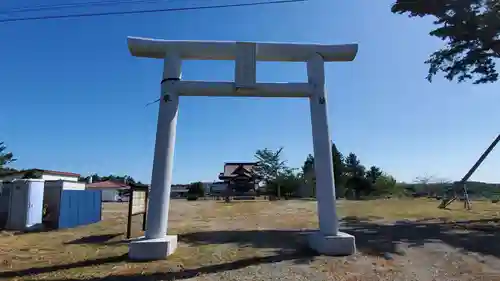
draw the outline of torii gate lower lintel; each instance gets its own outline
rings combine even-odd
[[[357,44],[341,45],[324,45],[277,43],[228,42],[212,41],[174,41],[129,37],[128,46],[132,56],[164,59],[164,67],[157,127],[155,148],[145,236],[133,241],[129,245],[129,258],[139,260],[152,260],[163,259],[174,252],[177,246],[177,235],[167,235],[170,196],[179,96],[236,96],[259,97],[294,97],[309,98],[310,106],[317,191],[319,230],[309,235],[309,246],[320,253],[332,255],[347,255],[355,253],[355,240],[353,236],[338,231],[338,227],[331,147],[331,140],[328,127],[327,97],[325,87],[324,62],[335,61],[352,61],[357,53]],[[190,59],[203,60],[235,60],[235,81],[225,82],[187,81],[181,80],[181,61]],[[308,83],[256,83],[256,61],[301,61],[307,63]]]

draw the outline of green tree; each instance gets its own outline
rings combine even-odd
[[[41,179],[42,177],[42,172],[37,170],[30,170],[24,174],[22,178],[25,179]]]
[[[344,157],[341,152],[337,149],[336,145],[332,141],[332,153],[333,169],[335,185],[336,192],[336,196],[337,198],[346,196],[345,195],[345,191],[346,191],[345,187],[346,183],[346,167],[344,163]]]
[[[94,183],[98,182],[107,181],[122,182],[128,184],[134,184],[139,183],[133,177],[126,175],[121,176],[112,174],[107,176],[101,176],[97,174],[92,174],[92,175],[85,177],[81,177],[80,176],[79,181],[84,182],[88,182],[91,176],[92,178],[92,182]]]
[[[443,72],[446,78],[451,81],[455,79],[461,82],[468,80],[472,80],[474,84],[488,83],[497,81],[499,76],[496,67],[496,62],[500,56],[500,2],[496,0],[469,0],[465,1],[451,0],[397,0],[392,7],[392,13],[406,14],[410,17],[419,17],[432,16],[436,27],[429,34],[446,42],[445,46],[439,50],[435,51],[425,63],[430,65],[427,78],[430,82],[438,72]]]
[[[316,194],[316,178],[314,166],[314,156],[310,154],[309,154],[306,159],[301,169],[301,171],[300,175],[302,178],[303,183],[309,188],[312,190],[312,194],[315,198]]]
[[[364,166],[360,164],[360,160],[358,159],[357,155],[351,152],[349,153],[344,162],[347,179],[346,184],[346,190],[354,194],[356,199],[360,199],[362,194],[369,194],[373,188],[372,184],[369,180],[365,178],[365,170],[366,170]]]
[[[400,190],[398,190],[397,185],[395,178],[387,174],[383,173],[381,173],[377,178],[375,182],[374,183],[374,190],[375,195],[401,195],[403,192],[403,188],[400,188]]]
[[[345,159],[345,169],[347,176],[351,178],[354,177],[364,177],[365,175],[365,168],[364,166],[360,164],[360,160],[358,159],[357,155],[351,152],[348,155]]]
[[[281,172],[285,171],[286,167],[286,161],[282,160],[282,154],[283,148],[279,148],[279,149],[275,151],[266,148],[264,149],[260,149],[256,151],[255,156],[257,160],[257,164],[254,168],[254,172],[256,176],[267,184],[275,180]]]
[[[205,195],[205,190],[202,182],[193,182],[195,183],[191,183],[188,188],[188,195],[199,197],[204,197]]]
[[[357,200],[361,199],[361,195],[368,195],[372,192],[374,188],[372,182],[370,182],[367,178],[360,176],[353,176],[348,179],[346,183],[346,189],[352,193],[354,193],[355,199]]]
[[[382,170],[378,167],[374,166],[372,166],[366,171],[366,175],[365,175],[367,179],[374,183],[378,180],[378,178],[382,176],[383,174]]]
[[[342,154],[338,150],[335,144],[332,142],[332,156],[334,177],[336,192],[336,197],[343,197],[345,194],[345,184],[346,180],[345,171],[344,158]],[[301,175],[305,184],[313,190],[312,194],[316,195],[316,178],[314,166],[314,155],[309,154],[304,163],[302,167]]]
[[[108,180],[117,182],[121,182],[129,184],[133,184],[137,182],[135,180],[133,177],[126,175],[121,176],[115,175],[108,175],[110,176],[101,177],[100,180],[102,181],[106,181]]]
[[[9,170],[6,166],[11,163],[15,161],[17,160],[14,157],[12,152],[7,152],[6,150],[7,148],[4,142],[0,142],[0,172],[4,171],[5,170]]]
[[[279,196],[283,195],[286,197],[291,197],[296,195],[303,182],[301,176],[296,171],[296,169],[289,168],[285,168],[280,172],[275,180],[270,184],[270,188],[271,192]],[[279,195],[278,193],[279,190]]]

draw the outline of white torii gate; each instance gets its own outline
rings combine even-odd
[[[161,82],[161,92],[150,194],[149,198],[145,236],[133,241],[129,245],[129,255],[130,259],[145,260],[163,259],[174,252],[177,246],[177,235],[167,235],[171,185],[179,96],[229,96],[252,97],[290,97],[309,98],[310,104],[316,179],[316,193],[318,205],[319,231],[312,233],[309,237],[310,247],[320,253],[332,255],[347,255],[355,253],[355,240],[353,236],[338,231],[331,145],[328,123],[327,97],[325,87],[324,62],[339,61],[352,61],[357,54],[358,44],[334,45],[235,42],[201,41],[174,41],[129,37],[128,46],[132,56],[164,59],[163,78]],[[235,81],[225,82],[187,81],[181,80],[181,68],[182,60],[235,60]],[[308,83],[256,83],[256,61],[272,61],[307,62]]]

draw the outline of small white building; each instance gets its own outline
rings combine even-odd
[[[102,202],[121,202],[128,201],[129,197],[127,196],[121,196],[124,192],[130,189],[130,186],[122,182],[117,182],[108,180],[108,181],[97,182],[95,183],[90,183],[86,185],[86,189],[93,190],[101,190],[102,194]]]
[[[0,175],[0,181],[12,181],[16,179],[22,179],[28,176],[38,174],[38,178],[47,181],[54,181],[59,180],[73,182],[78,182],[80,174],[68,172],[55,171],[51,170],[37,169],[27,169],[29,170],[14,171],[5,173]]]

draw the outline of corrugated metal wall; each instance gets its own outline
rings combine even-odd
[[[68,228],[95,223],[101,220],[101,190],[62,190],[59,213],[58,228]]]

